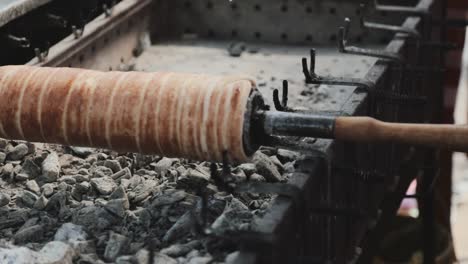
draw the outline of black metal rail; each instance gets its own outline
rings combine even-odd
[[[422,175],[422,215],[424,226],[424,248],[425,263],[433,263],[435,256],[434,246],[433,197],[431,188],[437,175],[437,169],[429,169],[437,163],[436,151],[389,144],[375,145],[364,145],[318,140],[311,148],[316,150],[314,155],[307,156],[298,164],[297,171],[288,183],[299,188],[299,200],[281,196],[274,200],[270,211],[257,224],[257,231],[266,234],[273,234],[271,245],[265,249],[245,247],[241,252],[239,263],[301,263],[345,263],[352,262],[369,263],[378,252],[378,244],[388,225],[392,221],[410,183],[418,174]],[[304,71],[308,83],[346,84],[365,88],[368,93],[357,90],[341,109],[342,115],[370,115],[386,121],[415,122],[436,122],[441,110],[443,69],[433,69],[431,65],[442,65],[443,49],[436,58],[429,54],[435,47],[429,43],[441,43],[444,39],[432,39],[430,34],[433,29],[431,22],[436,4],[433,0],[422,0],[416,7],[376,6],[377,10],[392,13],[402,13],[409,16],[403,25],[389,27],[378,24],[365,24],[369,29],[388,30],[397,33],[385,50],[380,51],[348,47],[346,39],[347,27],[340,30],[339,47],[341,52],[363,55],[382,57],[371,69],[363,80],[324,77],[319,77],[309,71],[305,62]],[[386,98],[391,104],[381,104],[382,99],[372,95],[373,89],[383,94],[411,94],[427,100],[426,104],[421,106],[398,104],[406,98]],[[275,95],[275,107],[281,111],[294,111],[288,107],[284,89],[282,103],[276,90]]]

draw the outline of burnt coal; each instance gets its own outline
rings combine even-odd
[[[233,194],[225,192],[224,186],[217,186],[208,162],[196,163],[187,160],[129,154],[121,154],[95,149],[66,148],[61,146],[39,144],[34,148],[25,143],[6,143],[9,157],[1,168],[0,211],[9,213],[0,213],[0,234],[6,243],[0,246],[0,258],[17,263],[30,263],[32,259],[39,259],[53,263],[145,263],[151,255],[157,263],[200,263],[223,262],[229,254],[238,249],[236,245],[223,242],[202,233],[207,228],[220,233],[239,230],[249,230],[255,217],[265,210],[271,195]],[[253,163],[242,164],[230,170],[229,184],[239,184],[248,181],[282,181],[283,162],[291,160],[287,154],[270,157],[258,151]],[[216,165],[216,172],[222,176],[222,166]]]

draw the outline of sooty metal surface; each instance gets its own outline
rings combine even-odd
[[[272,96],[274,89],[281,88],[282,80],[287,80],[289,84],[289,104],[297,108],[317,112],[339,112],[342,106],[351,96],[355,88],[353,87],[305,84],[301,64],[301,57],[308,57],[310,46],[288,46],[276,44],[246,44],[246,51],[239,57],[229,56],[228,49],[231,43],[222,41],[194,40],[196,41],[183,41],[164,43],[159,43],[149,48],[136,60],[136,69],[146,71],[178,71],[196,73],[223,74],[246,74],[253,77],[260,91],[265,97],[267,104],[273,105]],[[336,48],[324,46],[317,49],[317,72],[321,75],[327,75],[362,78],[377,60],[369,57],[340,54]]]
[[[38,7],[44,5],[52,0],[0,0],[0,27],[6,24],[14,19],[23,15]]]

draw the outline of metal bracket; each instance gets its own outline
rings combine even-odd
[[[365,4],[361,3],[359,6],[359,16],[361,28],[365,30],[368,29],[387,31],[397,33],[401,33],[406,35],[411,38],[420,39],[421,37],[420,33],[415,29],[400,26],[383,24],[372,22],[365,21],[365,14],[367,13],[367,9]]]
[[[308,67],[306,58],[302,58],[302,66],[306,84],[320,84],[350,86],[354,86],[365,90],[378,98],[383,98],[387,100],[393,104],[425,104],[428,98],[421,96],[414,96],[410,95],[398,94],[394,92],[385,90],[379,90],[375,88],[375,84],[370,81],[363,79],[355,78],[333,77],[320,76],[315,73],[315,69],[316,53],[315,49],[311,49],[310,54],[310,70]]]
[[[400,54],[391,52],[378,50],[361,48],[353,46],[347,46],[348,39],[347,38],[350,29],[350,25],[351,21],[349,18],[345,18],[344,22],[345,24],[344,26],[339,28],[338,37],[339,52],[344,53],[359,55],[374,57],[394,61],[401,64],[404,61]]]
[[[426,16],[430,16],[430,12],[427,9],[423,8],[406,6],[388,5],[383,5],[379,4],[377,0],[374,0],[374,6],[375,10],[382,12],[385,12],[398,13],[410,16],[417,16],[421,17]]]

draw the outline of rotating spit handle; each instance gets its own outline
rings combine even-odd
[[[383,122],[370,117],[336,117],[330,116],[266,111],[263,114],[263,127],[264,131],[267,135],[290,136],[325,138],[334,138],[338,140],[348,141],[373,143],[377,142],[390,143],[398,143],[445,149],[456,151],[468,152],[468,125],[419,124],[395,123]]]
[[[368,117],[338,117],[335,122],[334,135],[336,139],[340,140],[360,142],[387,142],[400,143],[458,151],[468,152],[468,126],[464,125],[432,124],[418,124],[392,123],[384,122]]]

